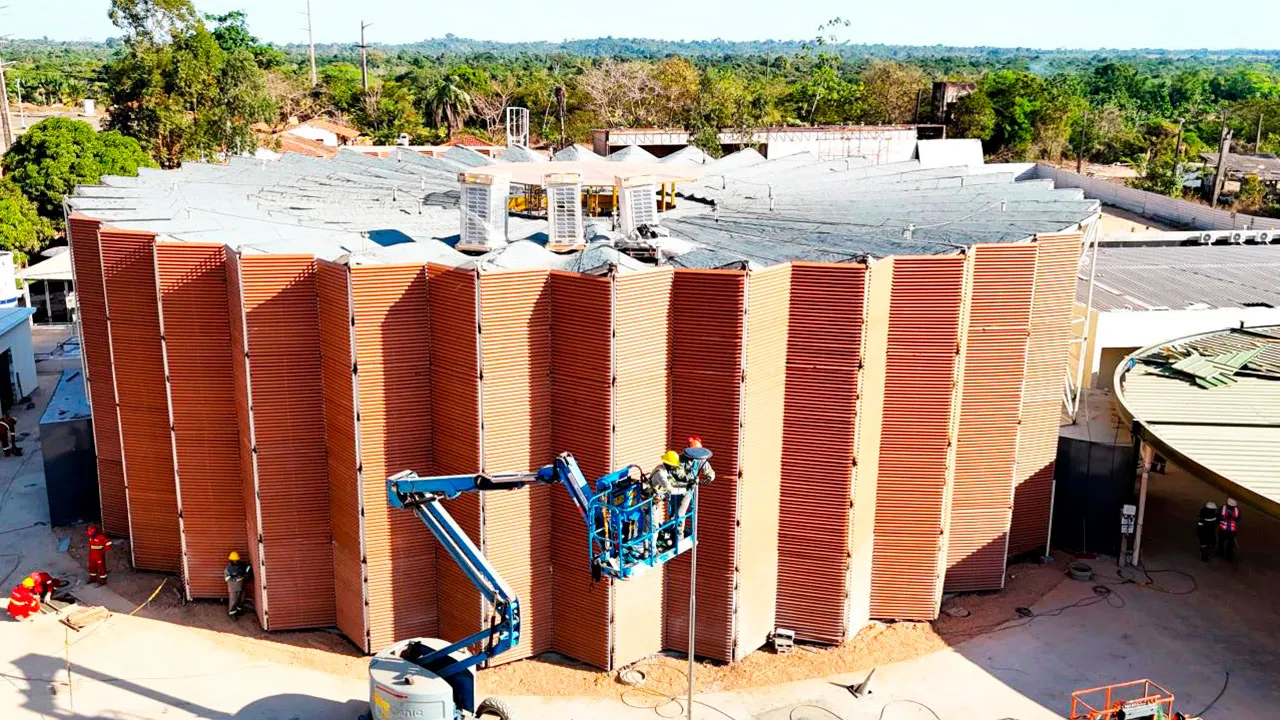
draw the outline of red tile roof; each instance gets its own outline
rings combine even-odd
[[[356,129],[346,126],[325,118],[315,118],[302,123],[301,125],[325,130],[333,133],[341,137],[352,139],[359,137],[361,133]]]

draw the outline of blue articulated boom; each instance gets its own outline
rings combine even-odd
[[[408,470],[387,479],[389,505],[414,511],[495,611],[489,627],[415,661],[432,668],[444,679],[517,646],[520,635],[520,609],[518,597],[439,502],[468,492],[518,489],[531,484],[564,484],[587,527],[592,570],[597,579],[607,577],[623,581],[662,564],[692,548],[696,540],[687,521],[696,511],[696,492],[682,513],[678,501],[666,500],[665,520],[657,520],[654,504],[664,501],[649,491],[643,473],[634,465],[619,468],[597,479],[593,492],[572,453],[559,454],[552,463],[533,472],[422,477]],[[712,453],[699,447],[685,450],[686,471],[695,478]],[[477,643],[483,651],[441,666],[449,656]]]

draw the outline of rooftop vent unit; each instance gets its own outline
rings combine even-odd
[[[460,173],[459,178],[461,187],[460,200],[461,223],[458,250],[487,251],[503,247],[507,244],[507,210],[509,190],[509,180],[504,174]]]
[[[551,173],[544,177],[549,227],[548,249],[555,251],[563,251],[579,249],[584,245],[583,236],[582,191],[581,175],[577,173]]]
[[[618,194],[619,229],[624,236],[630,238],[640,235],[655,234],[659,224],[659,218],[657,206],[657,180],[651,176],[640,176],[631,178],[615,178]]]

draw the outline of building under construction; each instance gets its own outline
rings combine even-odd
[[[189,598],[223,598],[222,568],[229,550],[249,551],[258,619],[268,631],[335,626],[365,652],[417,634],[455,639],[479,630],[487,614],[477,594],[412,514],[387,507],[385,478],[406,468],[424,474],[525,471],[571,450],[590,478],[632,462],[651,469],[663,451],[696,434],[714,451],[718,480],[703,489],[699,525],[697,652],[731,662],[759,648],[777,626],[805,640],[839,644],[872,618],[933,620],[943,592],[1000,588],[1007,556],[1043,551],[1049,524],[1057,433],[1082,232],[1098,216],[1098,203],[1044,181],[1017,182],[1020,166],[820,159],[807,153],[769,161],[749,149],[706,164],[609,162],[579,148],[572,161],[549,163],[523,150],[503,162],[455,147],[436,159],[401,150],[379,158],[343,150],[332,161],[289,155],[277,162],[241,160],[105,180],[68,198],[68,211],[106,531],[127,537],[137,568],[178,573]],[[538,487],[447,501],[451,512],[522,598],[522,641],[504,660],[555,651],[608,670],[687,641],[688,557],[628,582],[592,581],[583,522],[562,488]],[[508,210],[532,186],[542,186],[542,201]]]

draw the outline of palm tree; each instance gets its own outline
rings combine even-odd
[[[439,81],[426,99],[426,104],[437,125],[444,124],[447,130],[447,136],[451,138],[454,131],[462,127],[473,111],[473,103],[470,94],[463,88],[461,79],[456,75],[448,75]]]

